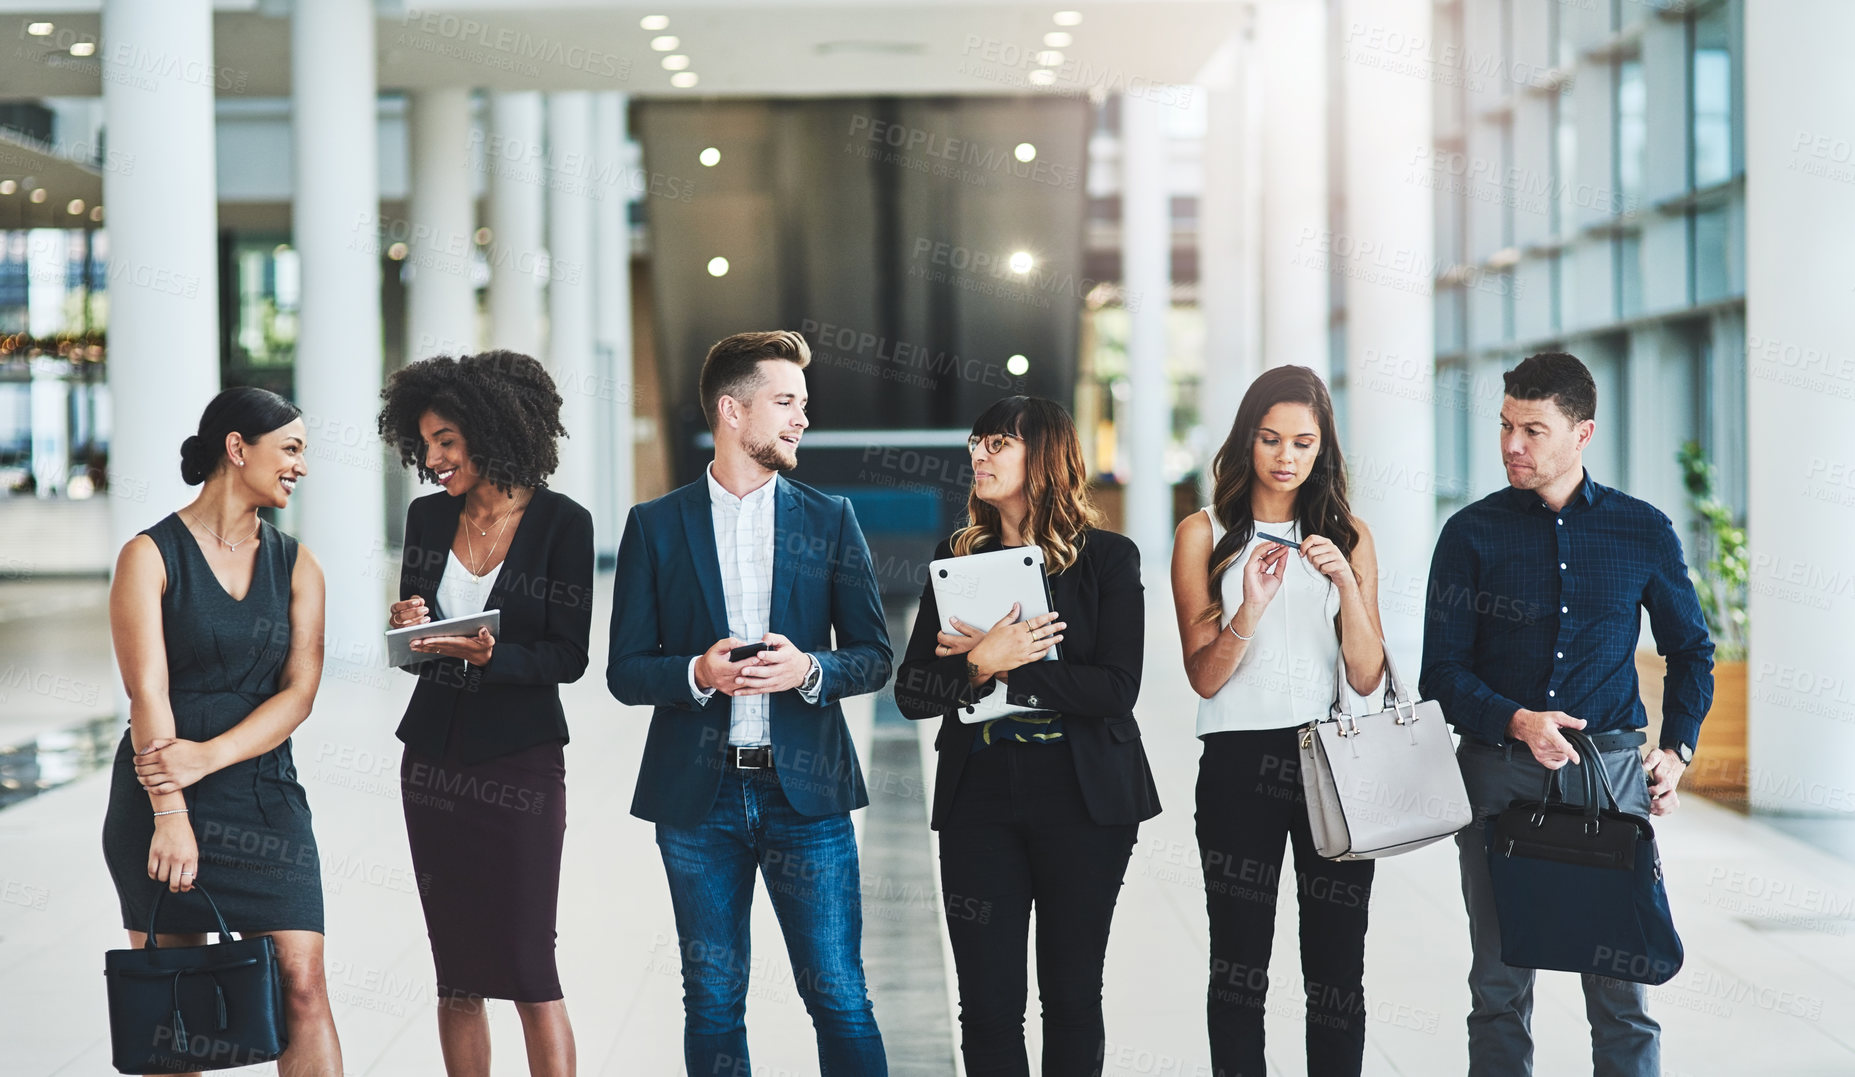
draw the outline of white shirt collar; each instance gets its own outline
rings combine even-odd
[[[739,499],[715,479],[712,462],[704,469],[712,505],[733,509],[755,509],[760,507],[773,495],[780,478],[776,471],[768,481]]]

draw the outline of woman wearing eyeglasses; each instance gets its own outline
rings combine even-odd
[[[1144,617],[1138,551],[1128,538],[1099,528],[1100,515],[1089,502],[1081,444],[1069,414],[1052,401],[1018,396],[1000,400],[977,418],[969,444],[973,473],[967,525],[939,544],[936,558],[1035,544],[1044,553],[1054,611],[1019,621],[1016,608],[990,626],[955,624],[957,632],[943,634],[932,585],[927,586],[896,683],[897,706],[911,719],[942,717],[932,824],[939,832],[943,899],[959,984],[962,1052],[969,1077],[1029,1074],[1023,1036],[1030,915],[1036,909],[1038,976],[1044,1028],[1044,1074],[1099,1074],[1105,1039],[1101,1002],[1103,965],[1112,915],[1140,823],[1161,810],[1133,711],[1141,679]],[[1040,709],[967,725],[957,715],[996,688],[1013,705]],[[1058,644],[1060,661],[1041,661]]]
[[[1292,848],[1300,919],[1301,963],[1306,985],[1307,1072],[1314,1077],[1355,1077],[1361,1072],[1366,1020],[1362,976],[1373,861],[1329,861],[1316,854],[1299,775],[1298,727],[1326,716],[1337,691],[1336,665],[1342,654],[1349,686],[1365,695],[1383,680],[1383,644],[1376,599],[1377,563],[1370,531],[1349,509],[1344,468],[1327,389],[1307,367],[1283,366],[1262,373],[1247,390],[1215,463],[1214,504],[1178,525],[1172,564],[1172,587],[1188,680],[1201,698],[1195,727],[1203,745],[1196,791],[1196,826],[1206,884],[1211,956],[1207,1011],[1213,1073],[1219,1077],[1263,1077],[1267,971],[1275,929],[1275,905],[1285,845]]]

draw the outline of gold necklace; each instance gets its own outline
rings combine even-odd
[[[186,514],[222,544],[226,546],[230,551],[236,553],[239,546],[248,541],[257,534],[261,526],[261,520],[255,521],[252,532],[234,543],[227,540],[205,524],[197,515],[187,511]]]
[[[510,514],[519,506],[512,504],[509,508],[504,511],[501,517],[505,521]],[[465,522],[472,528],[476,528],[476,525],[468,517],[467,513],[463,513],[462,516]],[[486,537],[488,534],[488,529],[479,529],[479,535]]]
[[[469,570],[472,577],[481,578],[483,574],[481,568],[494,553],[501,540],[516,506],[512,506],[502,514],[502,526],[498,529],[497,536],[482,559],[477,558],[467,530],[476,528],[474,524],[470,524],[465,533],[467,552],[471,562],[476,567]],[[488,531],[482,531],[480,535],[487,537]],[[469,524],[468,516],[464,521]]]

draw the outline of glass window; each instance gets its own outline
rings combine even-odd
[[[1469,445],[1469,418],[1474,402],[1469,390],[1469,381],[1465,368],[1459,363],[1438,364],[1435,375],[1436,492],[1439,499],[1446,504],[1462,499],[1468,487]]]
[[[1617,304],[1616,315],[1621,318],[1628,318],[1640,313],[1642,309],[1641,239],[1639,233],[1631,231],[1616,239]]]
[[[1619,62],[1616,67],[1615,101],[1616,123],[1616,185],[1626,213],[1640,205],[1643,188],[1646,142],[1646,97],[1641,59],[1631,58]]]
[[[1577,198],[1577,140],[1575,99],[1569,83],[1551,97],[1553,140],[1551,148],[1553,180],[1557,196],[1551,209],[1553,234],[1565,239],[1578,228],[1579,221]]]
[[[1726,5],[1721,5],[1692,20],[1691,162],[1693,186],[1699,188],[1718,184],[1730,178],[1732,173],[1732,57],[1730,51]]]
[[[286,368],[293,362],[297,331],[297,315],[300,299],[300,260],[293,248],[272,238],[240,237],[234,244],[233,265],[237,283],[237,304],[234,324],[232,365],[236,368]]]
[[[1730,220],[1727,207],[1722,206],[1695,212],[1693,216],[1694,302],[1703,303],[1727,297],[1731,284]]]

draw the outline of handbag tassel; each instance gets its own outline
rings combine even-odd
[[[174,974],[171,991],[173,1005],[171,1023],[171,1029],[177,1050],[183,1053],[187,1052],[188,1037],[182,1016],[179,989],[180,979],[185,973],[185,969]]]
[[[215,991],[217,1012],[217,1031],[222,1032],[226,1031],[228,1027],[228,1016],[225,995],[215,975],[213,978]]]

